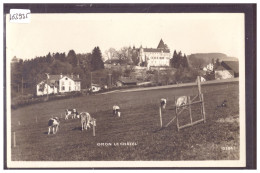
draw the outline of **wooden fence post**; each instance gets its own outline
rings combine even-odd
[[[14,147],[16,147],[16,136],[14,131],[13,134]]]
[[[199,94],[200,99],[201,97],[201,85],[200,76],[197,76],[197,82]]]
[[[93,136],[95,136],[95,132],[96,120],[94,120],[93,125]]]
[[[179,125],[178,114],[177,105],[176,107],[177,103],[175,99],[174,102],[175,100],[175,107],[176,117],[177,121],[176,119],[177,123],[177,128],[179,132]]]
[[[204,98],[203,94],[201,94],[202,102],[202,110],[203,114],[204,124],[206,121],[205,111],[204,102]]]
[[[159,110],[160,120],[160,125],[162,129],[162,115],[161,106],[159,106]]]
[[[190,120],[192,124],[192,116],[191,107],[191,103],[190,96],[188,96],[188,100],[189,108]]]

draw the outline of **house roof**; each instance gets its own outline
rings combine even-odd
[[[137,80],[135,79],[133,79],[125,77],[122,77],[118,80],[121,82],[125,84],[130,83],[137,83]]]
[[[61,75],[53,75],[49,75],[48,82],[49,85],[54,85],[56,81],[58,81],[62,78],[65,77],[67,77],[75,81],[80,81],[81,79],[76,75],[62,75],[63,76],[61,77]],[[43,80],[39,83],[43,82],[48,83],[46,81],[48,80],[45,79]]]
[[[222,61],[221,65],[222,63],[222,67],[223,66],[228,70],[232,70],[236,73],[239,73],[239,62],[237,61]]]
[[[162,39],[161,39],[157,47],[157,49],[166,49],[165,45]]]
[[[92,84],[92,86],[99,87],[101,86],[97,84]]]
[[[216,71],[229,70],[227,69],[221,65],[219,66],[214,70]]]
[[[158,52],[158,53],[162,52],[166,53],[170,53],[170,50],[168,49],[161,49],[147,48],[143,48],[144,52]]]
[[[47,80],[51,80],[49,81],[54,80],[58,81],[60,79],[60,75],[49,75],[49,79]]]
[[[63,78],[65,76],[75,81],[80,81],[81,79],[76,75],[63,75]]]

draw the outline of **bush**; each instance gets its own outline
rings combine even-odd
[[[12,99],[11,104],[11,109],[17,109],[17,108],[26,106],[30,105],[47,101],[51,101],[56,100],[71,98],[83,96],[83,93],[78,91],[67,93],[56,95],[53,94],[49,95],[49,96],[48,100],[46,95],[42,96],[38,96],[34,97],[33,95],[21,95],[17,97]]]

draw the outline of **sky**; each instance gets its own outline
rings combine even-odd
[[[161,38],[170,49],[172,54],[174,50],[181,51],[187,55],[194,53],[224,53],[230,57],[244,58],[244,15],[241,13],[165,13],[116,13],[110,14],[95,13],[82,14],[32,14],[30,24],[9,23],[9,15],[6,16],[6,46],[7,58],[11,60],[14,56],[24,59],[31,59],[37,56],[43,56],[49,53],[64,52],[67,54],[72,48],[76,53],[90,53],[96,46],[100,47],[103,56],[105,56],[105,51],[111,48],[119,49],[125,46],[145,47],[150,48],[156,48]]]

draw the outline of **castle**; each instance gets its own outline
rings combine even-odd
[[[147,68],[150,69],[150,67],[165,67],[170,65],[170,61],[171,55],[170,50],[166,44],[165,45],[162,39],[161,39],[157,47],[158,48],[142,48],[142,46],[140,47],[139,52],[139,65],[144,64],[146,64]]]

